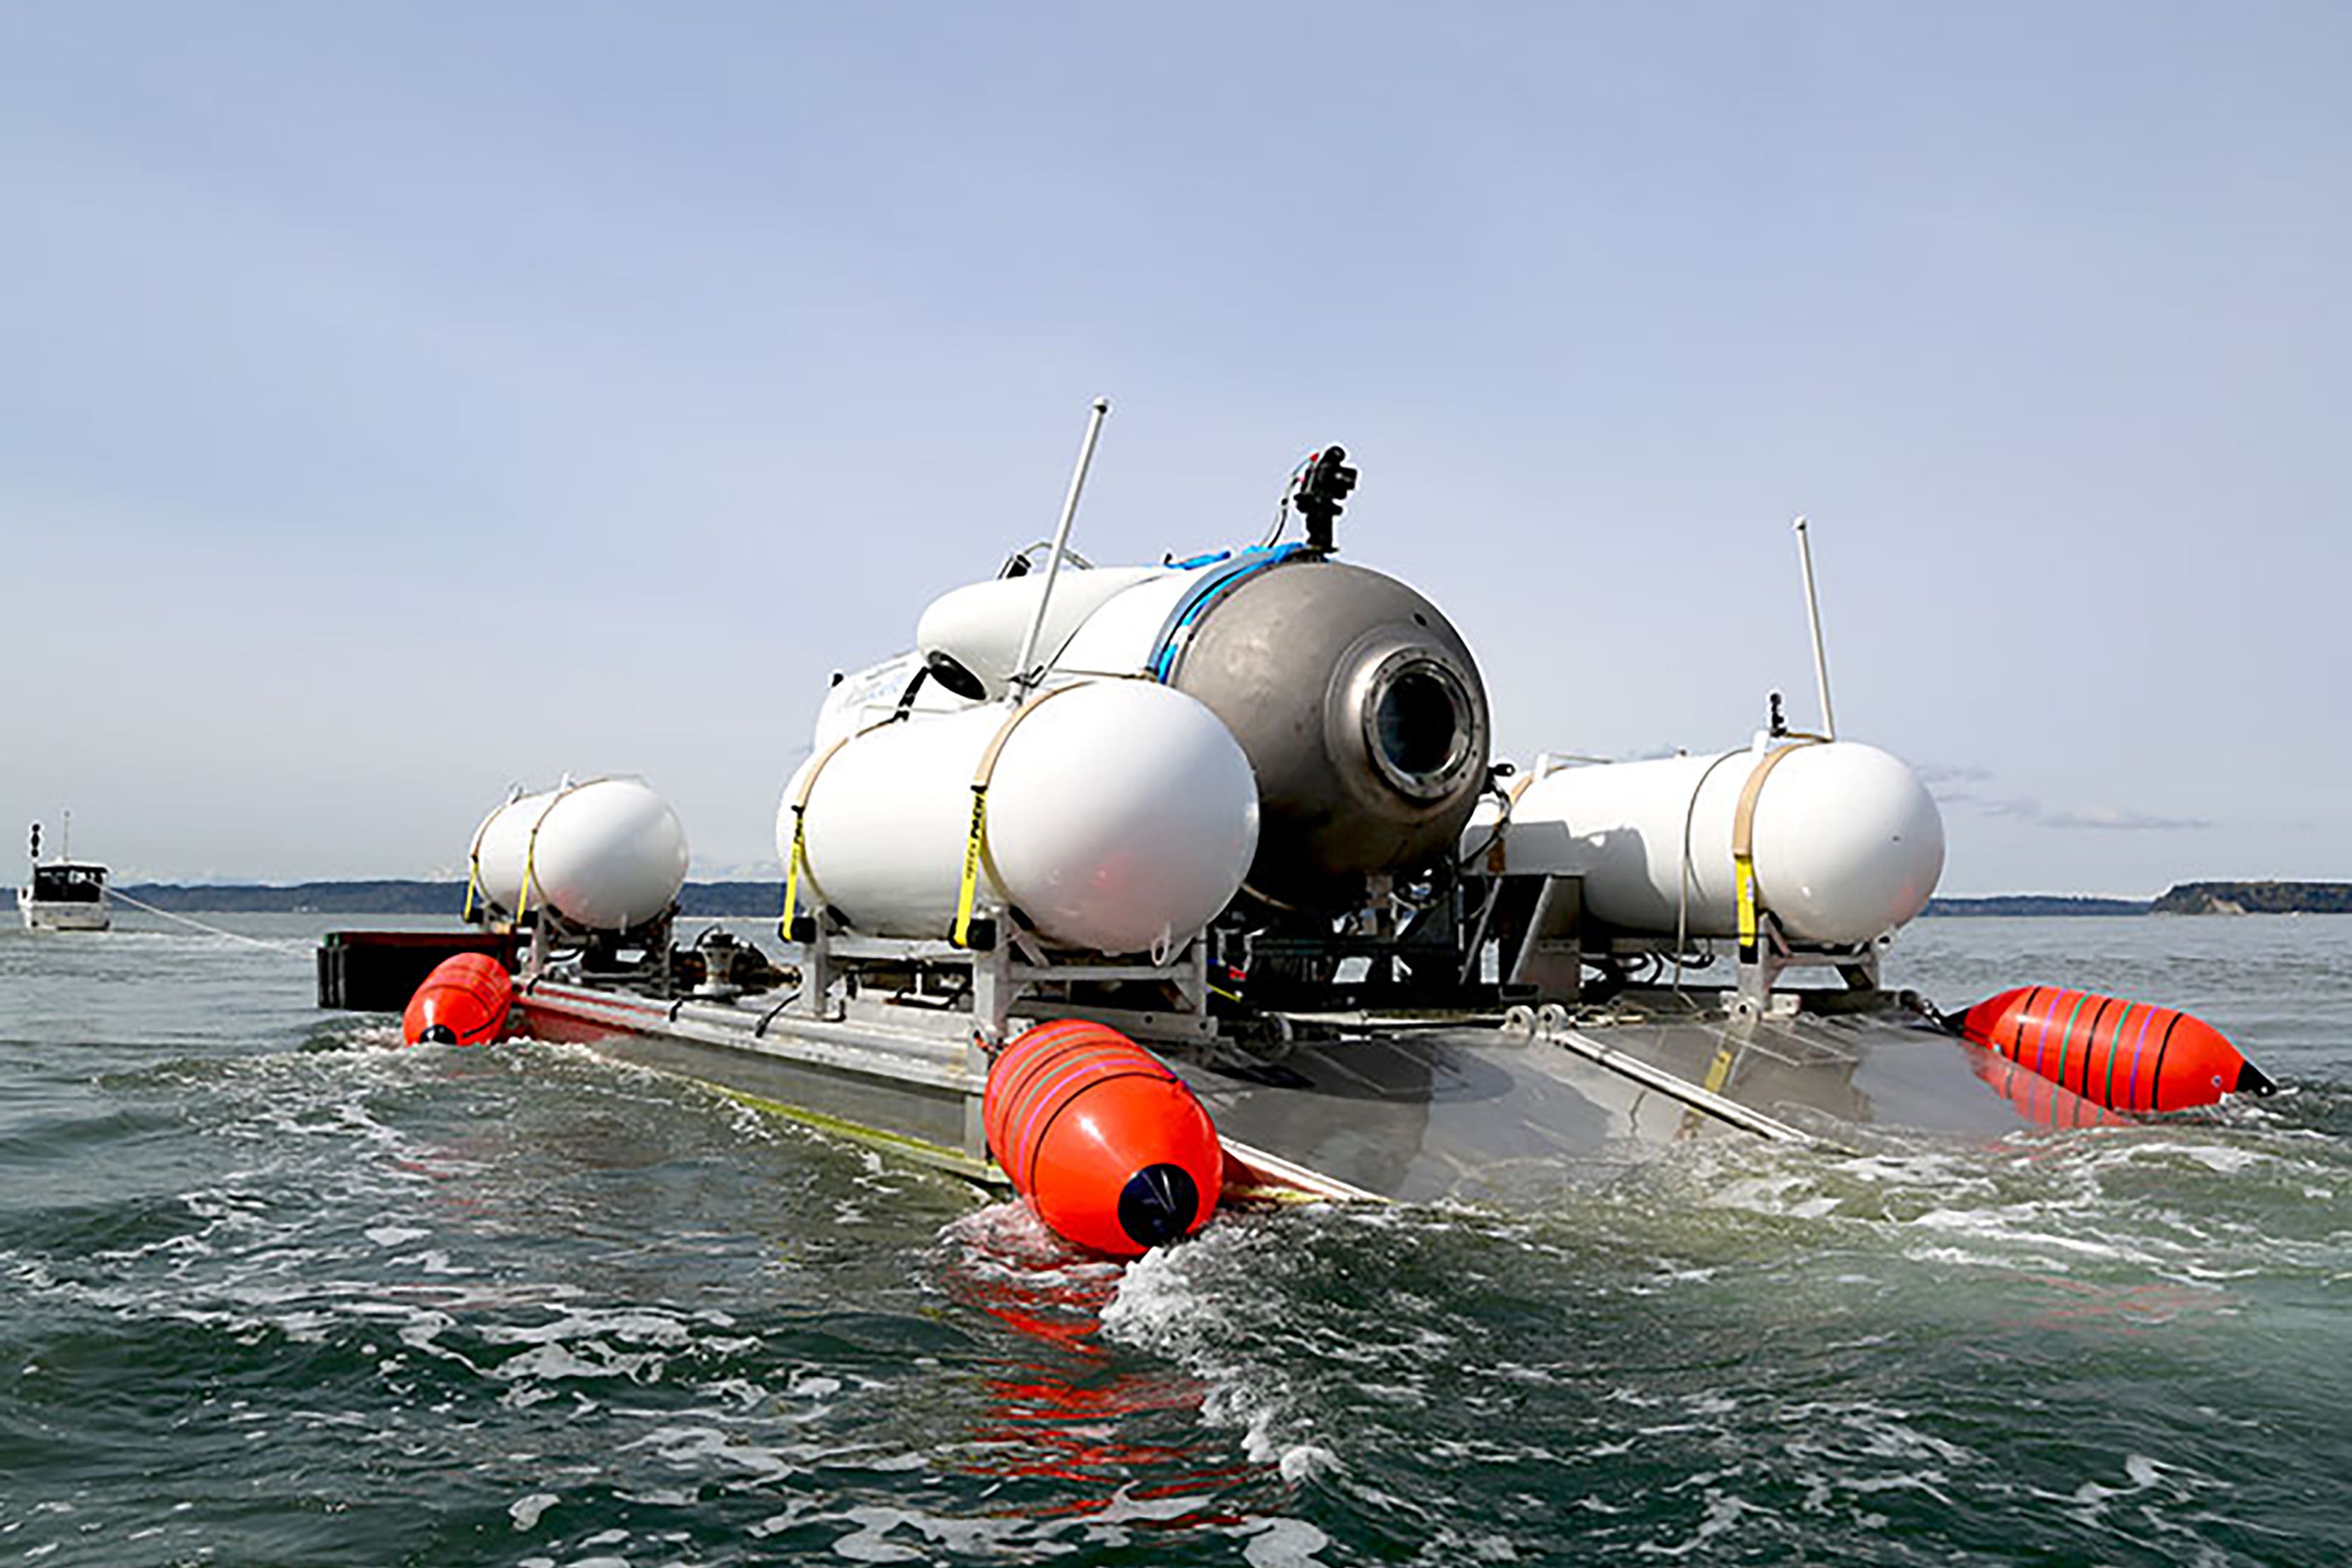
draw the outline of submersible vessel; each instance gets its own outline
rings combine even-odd
[[[1219,1202],[1308,1198],[1525,1205],[1692,1139],[1759,1139],[1856,1148],[1896,1131],[1997,1135],[2027,1121],[2080,1125],[2267,1085],[2218,1035],[2167,1011],[2051,989],[1953,1019],[1878,984],[1885,944],[1927,904],[1945,858],[1939,813],[1914,771],[1884,751],[1831,733],[1800,733],[1770,710],[1752,740],[1713,752],[1633,763],[1498,763],[1485,683],[1467,642],[1437,606],[1398,578],[1339,558],[1333,528],[1357,477],[1336,446],[1293,472],[1273,530],[1253,545],[1156,564],[1098,567],[1069,548],[1069,531],[1104,408],[1098,404],[1055,534],[923,609],[909,650],[835,680],[777,815],[784,880],[773,955],[714,929],[687,946],[672,940],[688,849],[677,816],[641,781],[602,778],[509,801],[474,839],[467,910],[512,980],[513,1022],[534,1037],[580,1042],[975,1178],[1013,1181],[1048,1210],[1051,1182],[1085,1185],[1136,1249],[1193,1229]],[[320,952],[323,998],[379,1006],[357,975],[382,959],[362,933],[343,933]],[[1201,1157],[1143,1152],[1190,1104],[1206,1115]],[[393,965],[404,989],[436,952],[428,942]]]

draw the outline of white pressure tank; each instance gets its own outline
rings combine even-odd
[[[1171,952],[1196,934],[1235,896],[1257,846],[1258,807],[1255,781],[1241,748],[1213,713],[1183,693],[1142,680],[1108,679],[1059,687],[1024,710],[1005,702],[886,723],[814,754],[787,785],[778,816],[778,851],[792,869],[796,802],[803,801],[797,907],[828,906],[854,929],[875,935],[945,939],[955,921],[973,810],[973,779],[984,754],[1004,731],[989,781],[975,908],[982,914],[1014,907],[1052,944],[1108,954]]]
[[[479,895],[508,919],[548,908],[573,925],[591,931],[625,931],[666,912],[687,879],[688,850],[681,824],[673,809],[642,780],[630,777],[602,777],[512,799],[486,818],[474,837],[473,870]]]
[[[1521,790],[1497,841],[1491,806],[1474,817],[1461,841],[1475,868],[1581,876],[1585,912],[1606,924],[1638,932],[1672,934],[1723,938],[1738,934],[1733,834],[1743,794],[1775,750],[1761,740],[1751,749],[1717,754],[1566,767],[1532,780]],[[1944,836],[1939,811],[1915,773],[1899,759],[1867,743],[1797,743],[1771,763],[1754,793],[1751,844],[1758,901],[1794,941],[1835,946],[1866,943],[1910,921],[1925,908],[1943,868]]]
[[[922,613],[917,627],[917,650],[925,658],[944,658],[965,672],[987,699],[1004,695],[1045,588],[1045,573],[1041,569],[1024,575],[963,585],[935,599]],[[1032,658],[1034,663],[1054,664],[1075,632],[1106,603],[1141,584],[1182,575],[1162,567],[1067,568],[1055,574],[1053,592]],[[1140,652],[1134,658],[1091,672],[1107,673],[1141,668]]]

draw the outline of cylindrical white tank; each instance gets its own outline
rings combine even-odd
[[[971,700],[953,695],[931,679],[915,679],[923,668],[923,655],[910,651],[847,675],[834,684],[821,705],[811,740],[814,752],[822,752],[834,743],[893,715],[903,704],[910,715],[919,717],[971,707]]]
[[[478,828],[474,841],[473,869],[481,897],[509,919],[545,907],[581,929],[609,931],[627,931],[666,912],[684,885],[689,855],[681,823],[671,807],[641,779],[607,776],[516,798],[493,812]]]
[[[1042,569],[1016,578],[1003,578],[962,586],[936,598],[922,613],[917,627],[917,649],[924,658],[945,657],[968,672],[989,700],[1004,695],[1044,589],[1045,575]],[[1175,575],[1163,567],[1066,568],[1055,576],[1053,595],[1032,658],[1035,663],[1053,664],[1076,630],[1109,600],[1143,583]]]
[[[1178,691],[1138,680],[1101,680],[1058,690],[1026,713],[1006,736],[991,776],[976,909],[1016,908],[1044,938],[1059,946],[1113,954],[1169,951],[1192,937],[1234,897],[1257,846],[1258,810],[1255,782],[1240,746],[1207,708]],[[778,820],[778,850],[790,867],[794,830],[793,805],[814,767],[803,816],[800,904],[827,904],[855,929],[879,935],[946,938],[955,919],[971,820],[975,767],[1014,709],[996,705],[888,723],[810,758],[787,785]]]
[[[1639,932],[1674,934],[1687,878],[1682,929],[1693,936],[1737,936],[1734,826],[1743,791],[1767,752],[1753,749],[1714,755],[1568,767],[1529,782],[1513,807],[1498,847],[1504,872],[1580,875],[1585,911],[1601,922]],[[1757,795],[1752,825],[1753,864],[1759,908],[1773,913],[1792,940],[1839,946],[1867,942],[1913,919],[1926,906],[1943,868],[1944,837],[1939,811],[1915,773],[1896,757],[1864,743],[1800,744],[1771,767]],[[1474,818],[1462,838],[1465,854],[1475,854],[1494,834],[1490,808]]]

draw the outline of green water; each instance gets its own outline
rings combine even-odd
[[[2352,1553],[2352,919],[1943,921],[1905,934],[1890,978],[1954,1005],[2021,983],[2058,982],[2186,1006],[2216,1023],[2290,1088],[2276,1099],[2166,1123],[1844,1158],[1710,1140],[1537,1216],[1318,1209],[1238,1220],[1125,1269],[1065,1254],[1019,1210],[688,1086],[562,1047],[396,1050],[385,1022],[313,1011],[308,949],[325,920],[255,916],[225,921],[275,950],[141,922],[105,937],[0,937],[0,1561],[87,1564],[995,1563],[2345,1563]]]

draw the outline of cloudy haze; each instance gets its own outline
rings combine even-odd
[[[1790,519],[1811,518],[1840,728],[1912,760],[1945,803],[1948,891],[2152,891],[2187,877],[2352,877],[2342,642],[2352,289],[2352,11],[2337,5],[54,5],[0,9],[0,536],[11,655],[0,664],[0,824],[75,811],[75,845],[129,879],[448,875],[508,784],[607,770],[642,773],[681,810],[703,875],[773,873],[772,812],[829,675],[903,647],[923,603],[1049,531],[1093,396],[1113,398],[1077,540],[1094,559],[1156,559],[1255,539],[1297,457],[1338,439],[1362,468],[1340,544],[1444,605],[1483,661],[1505,752],[1633,755],[1741,743],[1777,686],[1806,723],[1816,705]]]

